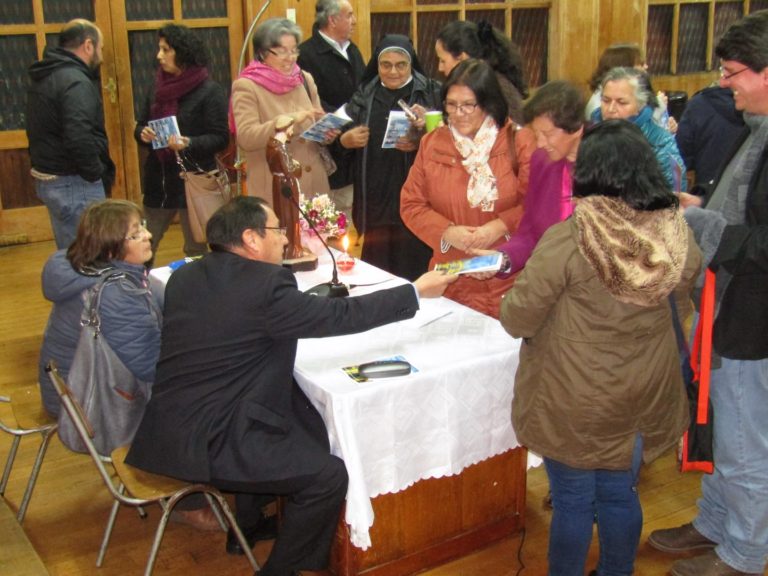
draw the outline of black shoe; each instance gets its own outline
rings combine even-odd
[[[241,529],[246,540],[251,549],[257,541],[268,540],[276,538],[277,534],[277,515],[263,518],[261,522],[255,526],[250,528]],[[229,529],[227,533],[226,548],[226,553],[233,555],[243,555],[245,553],[235,535],[233,530]]]

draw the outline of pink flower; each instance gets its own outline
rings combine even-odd
[[[340,212],[336,224],[340,229],[344,229],[346,228],[347,220],[346,215],[342,212]]]

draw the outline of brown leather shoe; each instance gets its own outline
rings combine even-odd
[[[752,574],[740,571],[733,568],[721,560],[717,555],[713,549],[702,555],[691,558],[676,561],[672,566],[670,573],[673,576],[762,576],[759,574]]]
[[[652,547],[663,552],[675,554],[702,549],[708,549],[716,547],[717,543],[710,540],[697,531],[691,523],[688,523],[676,528],[656,530],[651,533],[647,540],[648,544]]]
[[[171,522],[188,525],[200,531],[223,531],[212,509],[208,505],[206,507],[194,510],[173,510],[169,519]]]

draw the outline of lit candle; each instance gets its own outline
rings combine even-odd
[[[355,264],[355,259],[348,254],[349,240],[347,235],[344,235],[342,241],[342,246],[344,251],[337,259],[337,266],[340,272],[345,273],[350,272],[353,268]]]

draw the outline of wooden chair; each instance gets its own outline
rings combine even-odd
[[[72,396],[69,388],[57,371],[55,364],[52,360],[47,365],[46,369],[61,399],[63,407],[74,423],[111,495],[120,504],[136,507],[158,503],[163,511],[157,528],[145,571],[145,576],[151,575],[157,555],[171,511],[179,500],[192,493],[203,493],[211,502],[215,501],[222,511],[227,524],[234,532],[254,571],[258,571],[259,567],[246,540],[237,524],[225,499],[215,487],[203,484],[193,484],[172,478],[150,473],[130,466],[124,462],[130,446],[116,448],[111,455],[111,460],[119,480],[119,486],[116,487],[93,443],[94,432],[76,399]],[[115,514],[111,514],[105,531],[97,565],[100,566],[111,535]]]
[[[42,463],[52,437],[58,426],[57,421],[50,417],[43,407],[40,396],[39,389],[35,386],[29,386],[16,391],[10,396],[0,396],[0,402],[9,403],[12,411],[15,422],[11,424],[0,420],[0,430],[11,434],[13,438],[0,484],[0,497],[4,495],[22,436],[41,434],[41,442],[27,484],[21,503],[16,516],[19,523],[23,522],[37,479]]]

